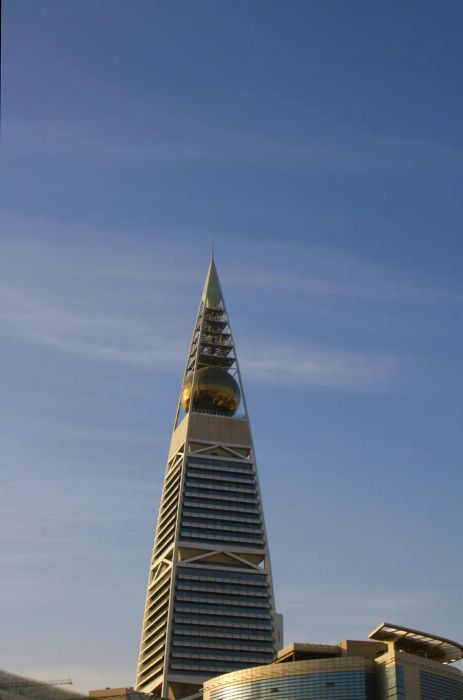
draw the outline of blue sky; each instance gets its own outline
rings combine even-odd
[[[232,322],[252,420],[272,557],[278,609],[285,615],[285,640],[335,642],[344,637],[362,638],[383,619],[463,640],[461,528],[462,318],[463,124],[461,2],[281,2],[66,0],[18,0],[4,3],[0,215],[0,426],[1,510],[3,514],[1,598],[4,603],[0,649],[5,669],[44,678],[71,676],[77,689],[133,684],[149,561],[167,448],[186,354],[212,243]]]

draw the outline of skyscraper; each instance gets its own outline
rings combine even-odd
[[[137,689],[175,699],[195,696],[205,680],[221,673],[270,662],[281,643],[279,617],[275,613],[269,555],[251,431],[232,332],[214,261],[212,256],[201,299],[185,370],[170,446],[151,562],[137,676]]]

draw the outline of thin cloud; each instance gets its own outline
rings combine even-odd
[[[305,250],[303,264],[296,250],[292,256],[286,252],[284,256],[286,275],[269,264],[251,272],[240,265],[239,272],[234,272],[224,278],[227,284],[237,287],[253,288],[268,292],[274,291],[296,293],[306,296],[331,297],[341,297],[347,299],[375,300],[417,304],[427,304],[432,301],[445,302],[461,302],[463,298],[463,289],[456,287],[452,287],[435,280],[423,279],[424,275],[412,274],[408,271],[382,266],[345,252],[341,253],[329,249],[314,248]],[[270,244],[266,249],[267,255],[270,251],[277,259],[281,259],[283,255],[278,246]]]
[[[54,305],[11,289],[7,290],[3,289],[0,293],[1,306],[0,317],[3,321],[15,334],[34,342],[93,359],[143,368],[153,368],[166,369],[176,366],[184,355],[181,346],[174,340],[168,343],[166,339],[166,325],[154,322],[150,324],[146,321],[122,314],[115,311],[108,314],[108,310],[85,308],[78,311],[70,307]]]
[[[71,308],[55,306],[8,291],[0,291],[0,297],[3,301],[0,317],[18,335],[30,341],[96,360],[132,366],[142,369],[178,371],[187,350],[178,339],[166,341],[166,323],[160,318],[151,318],[151,322],[126,316],[113,311],[109,316],[102,311],[87,309],[78,313]],[[397,368],[397,362],[392,358],[353,353],[333,352],[303,352],[294,348],[279,348],[274,346],[269,351],[265,345],[242,352],[242,362],[246,375],[257,379],[279,381],[296,380],[326,386],[361,387],[380,382],[392,375]]]
[[[324,583],[322,584],[284,584],[279,586],[278,593],[279,606],[285,613],[285,636],[288,641],[326,641],[334,643],[346,638],[363,638],[383,620],[396,620],[412,626],[416,619],[425,619],[427,610],[435,604],[433,592],[425,590],[419,592],[410,589],[387,586],[380,584],[367,587],[361,584],[351,585],[347,583]]]
[[[395,358],[354,353],[330,352],[305,352],[292,348],[274,348],[270,350],[256,348],[251,351],[245,349],[243,365],[246,369],[246,375],[258,379],[270,380],[276,383],[294,381],[333,387],[366,387],[374,384],[381,383],[390,378],[397,372],[398,362]]]
[[[114,430],[110,430],[93,426],[57,425],[55,421],[53,429],[63,437],[80,440],[89,440],[99,442],[123,443],[141,445],[139,444],[160,445],[164,445],[165,441],[165,436],[156,435],[151,433],[147,434],[140,431],[130,431],[122,429]]]
[[[442,170],[451,166],[462,167],[463,151],[440,143],[418,139],[386,137],[382,132],[370,132],[305,106],[272,100],[266,104],[262,95],[254,123],[239,127],[233,122],[218,123],[199,111],[185,110],[183,104],[175,101],[160,103],[147,98],[126,104],[126,114],[115,109],[111,119],[105,114],[104,131],[99,117],[82,127],[79,123],[55,124],[14,120],[8,124],[8,138],[3,147],[5,157],[12,159],[38,158],[68,162],[92,162],[106,168],[108,163],[123,162],[129,167],[141,163],[149,163],[152,168],[188,161],[246,162],[251,165],[304,169],[312,172],[431,171]],[[262,133],[260,113],[267,108],[265,115],[272,128],[270,133]],[[144,115],[128,138],[126,124],[140,114]]]
[[[9,240],[4,248],[10,262],[1,264],[3,283],[0,287],[0,316],[3,335],[21,339],[93,361],[123,365],[143,371],[179,372],[183,366],[189,338],[191,319],[186,320],[185,297],[191,294],[192,281],[186,281],[179,272],[177,259],[173,264],[171,251],[137,250],[114,249],[110,253],[94,244],[89,250],[69,250],[62,246],[50,245],[51,252],[44,246],[17,244]],[[290,341],[283,345],[279,339],[269,338],[261,331],[253,346],[244,347],[239,354],[245,377],[274,382],[293,381],[329,387],[364,387],[384,383],[400,370],[399,358],[387,354],[346,351],[341,347],[303,349]],[[318,250],[307,254],[309,268],[302,276],[294,265],[293,275],[279,275],[274,270],[275,246],[265,251],[269,258],[268,272],[224,279],[224,286],[246,291],[248,282],[265,291],[278,289],[289,294],[296,292],[302,301],[314,292],[326,296],[378,298],[419,298],[415,288],[410,291],[403,279],[353,258]]]

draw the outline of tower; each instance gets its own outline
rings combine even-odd
[[[281,645],[280,617],[275,614],[269,554],[250,426],[232,332],[214,261],[212,256],[192,336],[168,456],[150,569],[136,684],[137,690],[156,693],[177,700],[198,694],[204,681],[218,674],[270,662]]]

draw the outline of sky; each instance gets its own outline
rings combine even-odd
[[[71,677],[78,690],[134,684],[149,562],[167,451],[185,361],[212,244],[238,350],[253,430],[269,540],[277,605],[285,620],[285,641],[335,642],[345,638],[363,638],[384,619],[463,641],[462,582],[462,413],[463,95],[461,90],[463,5],[459,2],[319,2],[256,0],[136,0],[5,0],[3,4],[2,108],[0,158],[0,456],[2,668],[43,679]]]

